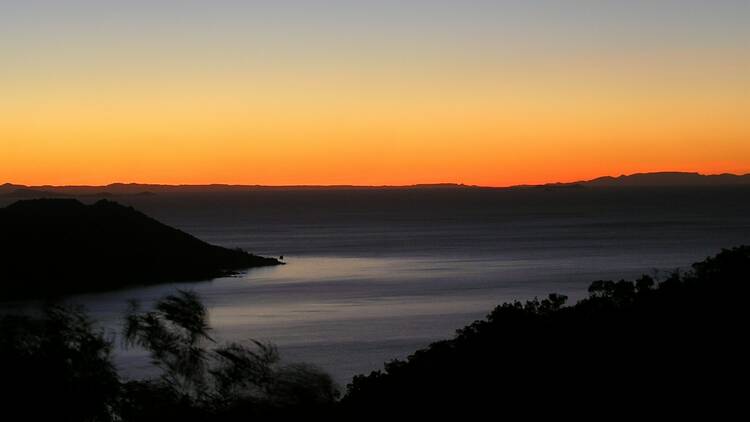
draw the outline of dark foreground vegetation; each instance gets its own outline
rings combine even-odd
[[[32,421],[50,412],[56,420],[97,421],[171,421],[319,419],[355,420],[411,416],[430,417],[481,412],[494,418],[520,414],[533,419],[543,416],[562,418],[592,413],[606,420],[626,413],[656,416],[655,409],[672,414],[710,409],[714,417],[728,409],[738,409],[744,403],[747,374],[747,285],[750,280],[750,246],[725,251],[694,265],[688,273],[674,273],[660,281],[646,275],[635,281],[596,281],[589,288],[590,295],[573,306],[564,306],[565,296],[551,294],[547,299],[501,304],[485,318],[458,331],[455,339],[438,342],[402,361],[391,361],[383,370],[354,378],[341,401],[330,377],[310,365],[281,364],[273,345],[256,343],[250,348],[239,344],[219,345],[211,338],[204,307],[195,295],[185,291],[161,300],[151,311],[141,311],[135,303],[125,318],[123,338],[130,344],[146,348],[161,371],[158,378],[142,381],[121,381],[110,362],[111,341],[95,330],[82,312],[53,306],[37,317],[5,316],[0,321],[0,371],[4,390],[2,408],[4,412],[20,412]]]
[[[113,340],[92,327],[92,323],[80,309],[54,305],[46,307],[40,316],[5,316],[0,319],[0,369],[2,388],[0,399],[0,416],[23,415],[19,420],[102,421],[177,421],[244,420],[261,417],[312,416],[329,412],[340,394],[330,376],[313,366],[305,364],[283,364],[274,345],[256,342],[250,347],[236,343],[219,344],[211,338],[205,307],[192,292],[180,291],[159,301],[152,310],[142,312],[134,302],[126,316],[122,336],[127,345],[141,347],[148,351],[159,375],[153,379],[130,381],[120,379],[112,363]]]
[[[78,292],[112,289],[129,285],[161,282],[209,279],[250,267],[281,264],[275,259],[256,256],[240,250],[232,250],[209,244],[181,231],[163,224],[131,208],[106,200],[86,205],[74,199],[39,199],[19,201],[0,210],[0,300],[57,295]]]
[[[348,414],[388,415],[395,412],[440,413],[451,410],[481,410],[517,414],[577,415],[597,409],[606,410],[597,416],[606,418],[628,412],[654,416],[653,408],[677,412],[711,406],[715,416],[721,411],[744,404],[744,390],[736,387],[747,379],[748,287],[750,280],[750,247],[744,246],[722,252],[692,266],[692,270],[683,274],[676,272],[658,283],[651,276],[643,276],[635,281],[596,281],[589,286],[589,296],[573,306],[564,306],[567,297],[553,294],[546,299],[501,304],[485,318],[459,330],[454,339],[435,343],[413,354],[405,361],[392,361],[381,371],[354,378],[342,403]]]

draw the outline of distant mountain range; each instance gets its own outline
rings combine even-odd
[[[651,173],[637,173],[629,175],[611,176],[605,176],[589,180],[566,183],[552,183],[540,185],[527,185],[515,186],[511,188],[554,188],[589,187],[694,187],[750,185],[750,174],[739,175],[731,174],[706,175],[692,172],[653,172]]]
[[[620,187],[654,187],[727,186],[750,185],[750,174],[739,175],[729,174],[706,175],[688,172],[656,172],[652,173],[639,173],[614,177],[606,176],[594,179],[569,183],[553,183],[538,185],[521,185],[502,188],[493,188],[470,185],[448,183],[438,184],[423,184],[399,186],[317,185],[301,185],[279,186],[212,184],[204,185],[171,185],[155,184],[115,183],[103,186],[29,186],[6,183],[0,186],[0,196],[16,198],[61,197],[110,197],[139,195],[141,196],[168,193],[237,192],[259,190],[335,190],[358,189],[455,189],[459,188],[508,189],[531,188]]]
[[[740,175],[730,174],[704,175],[697,173],[675,172],[659,172],[657,173],[640,173],[629,175],[622,175],[618,177],[605,176],[581,183],[587,186],[693,186],[732,185],[750,185],[750,174]]]
[[[129,207],[107,200],[101,200],[88,206],[75,199],[36,199],[19,201],[0,209],[0,300],[30,297],[41,297],[88,291],[105,290],[127,286],[166,282],[208,279],[228,274],[245,268],[281,264],[279,260],[253,255],[238,249],[229,249],[209,244],[177,229],[165,225]]]

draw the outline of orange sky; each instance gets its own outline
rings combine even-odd
[[[603,175],[666,170],[750,173],[750,56],[747,44],[737,41],[737,33],[701,21],[698,11],[690,31],[680,27],[626,28],[625,36],[604,26],[589,29],[590,37],[560,36],[540,25],[502,34],[496,31],[500,21],[479,22],[488,32],[476,31],[471,25],[478,16],[463,16],[462,26],[445,31],[446,22],[427,23],[417,32],[398,33],[398,24],[387,20],[390,9],[381,10],[387,31],[319,25],[291,35],[274,27],[249,29],[225,15],[214,16],[210,26],[197,13],[189,23],[141,22],[136,8],[129,16],[104,27],[89,26],[99,14],[60,24],[58,16],[31,28],[22,22],[40,12],[21,10],[0,44],[3,69],[0,73],[0,182],[31,184],[105,184],[118,181],[151,183],[314,184],[402,184],[449,182],[494,186],[587,179]],[[561,33],[581,22],[556,17]],[[273,11],[288,19],[289,11]]]

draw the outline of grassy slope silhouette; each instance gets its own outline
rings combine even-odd
[[[0,210],[0,299],[50,296],[79,292],[111,289],[136,284],[207,279],[228,274],[244,268],[281,264],[278,260],[249,254],[240,250],[232,250],[209,244],[181,231],[163,224],[131,208],[104,199],[88,206],[74,199],[39,199],[19,201]]]

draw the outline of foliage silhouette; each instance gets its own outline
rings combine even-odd
[[[207,358],[202,342],[211,339],[208,335],[207,311],[194,292],[180,291],[175,295],[169,295],[156,304],[155,310],[142,314],[137,314],[138,303],[132,302],[125,319],[124,337],[127,344],[140,346],[150,351],[153,362],[163,370],[162,380],[174,390],[184,395],[195,396],[206,389],[204,376]]]
[[[330,376],[312,365],[282,363],[275,346],[255,341],[252,348],[236,343],[218,346],[210,336],[206,308],[193,292],[180,291],[157,302],[153,310],[141,313],[134,303],[125,317],[124,339],[131,345],[143,347],[151,353],[152,359],[161,372],[156,379],[120,381],[111,359],[112,340],[93,328],[92,323],[80,309],[54,305],[46,307],[40,316],[3,316],[0,320],[0,368],[1,377],[0,412],[5,416],[17,415],[25,420],[100,421],[182,421],[245,420],[249,417],[272,418],[329,414],[340,393]]]
[[[129,285],[174,281],[207,279],[229,274],[237,270],[251,267],[282,264],[279,260],[252,255],[238,249],[232,250],[208,244],[186,233],[163,224],[131,208],[106,200],[101,200],[91,205],[86,205],[74,199],[38,199],[19,201],[0,210],[0,301],[18,298],[52,296],[77,292],[112,289]]]
[[[382,417],[392,414],[442,415],[446,412],[499,411],[506,416],[534,411],[536,415],[559,416],[560,409],[574,409],[580,415],[597,410],[639,413],[652,409],[688,409],[711,405],[715,416],[720,410],[743,402],[731,381],[746,379],[747,372],[745,339],[748,284],[750,280],[750,247],[744,246],[722,252],[693,266],[692,271],[682,274],[676,271],[657,284],[652,277],[644,276],[635,281],[597,281],[591,284],[588,297],[571,306],[564,306],[565,296],[551,295],[546,299],[502,304],[485,318],[457,331],[454,339],[434,343],[403,361],[396,360],[386,363],[383,370],[355,377],[342,401],[342,411],[347,418],[363,414]]]
[[[153,362],[163,371],[160,380],[142,383],[133,388],[141,393],[153,389],[156,394],[172,400],[172,407],[193,409],[191,417],[225,418],[287,414],[314,413],[330,407],[338,397],[338,390],[330,376],[312,365],[302,364],[282,364],[276,346],[253,340],[254,349],[237,343],[218,346],[210,336],[206,309],[194,292],[180,291],[175,294],[158,301],[152,311],[138,313],[138,306],[134,303],[126,316],[125,337],[128,344],[142,346],[150,352]],[[130,414],[156,413],[158,421],[173,417],[174,411],[164,415],[160,408],[129,410]]]
[[[598,281],[591,284],[588,297],[569,307],[565,296],[554,294],[545,299],[501,304],[485,318],[458,330],[454,339],[437,342],[403,360],[388,361],[382,370],[355,377],[342,400],[336,403],[338,392],[330,377],[309,364],[282,364],[275,346],[255,341],[252,348],[236,343],[219,345],[211,336],[205,307],[193,292],[180,291],[157,302],[151,310],[141,312],[134,302],[126,316],[124,336],[130,345],[147,348],[161,373],[157,379],[121,382],[111,362],[111,341],[98,331],[80,310],[52,305],[36,316],[4,316],[0,318],[0,367],[3,388],[0,396],[3,415],[22,415],[28,420],[96,421],[193,421],[276,420],[292,418],[357,420],[390,417],[444,417],[449,414],[539,417],[570,413],[602,417],[658,415],[674,416],[680,411],[695,412],[709,407],[714,417],[744,404],[743,382],[747,379],[746,311],[750,273],[750,246],[726,250],[693,266],[691,272],[675,272],[660,281],[646,275],[634,281]]]
[[[5,417],[15,416],[19,420],[45,420],[45,416],[54,416],[49,420],[72,421],[114,421],[119,399],[120,382],[111,360],[111,342],[100,332],[94,330],[91,322],[80,309],[58,306],[47,306],[39,316],[3,316],[0,320],[0,373],[2,377],[2,403],[0,407]]]

